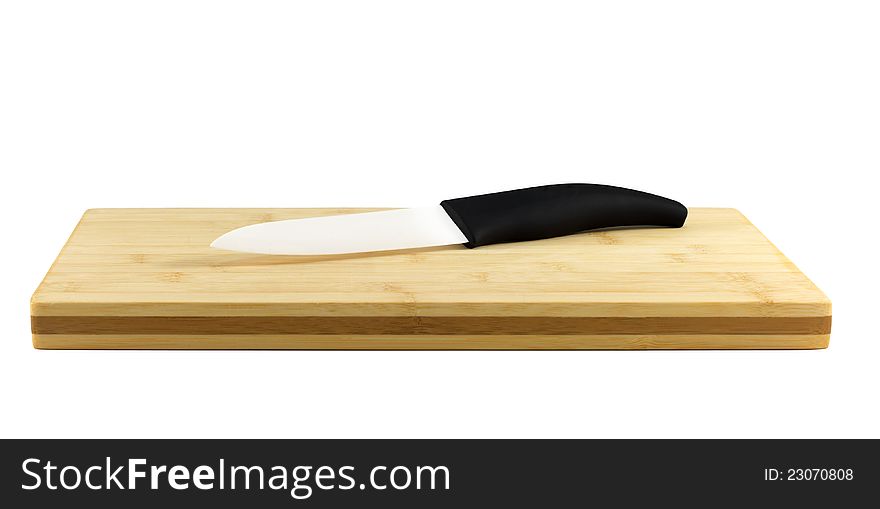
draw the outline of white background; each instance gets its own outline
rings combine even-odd
[[[0,341],[0,437],[880,437],[876,265],[877,172],[880,168],[880,13],[877,2],[827,1],[460,1],[341,2],[27,1],[0,3],[0,171],[2,175],[2,337]],[[440,199],[568,180],[615,184],[667,195],[692,206],[738,207],[834,301],[832,347],[821,351],[649,352],[172,352],[35,351],[30,344],[28,300],[82,213],[88,207],[403,206],[437,203]]]

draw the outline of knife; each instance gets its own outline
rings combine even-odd
[[[210,247],[241,252],[280,255],[324,255],[407,249],[458,244],[471,248],[493,244],[552,238],[600,228],[617,227],[652,226],[677,228],[683,225],[687,216],[687,208],[677,201],[644,192],[606,185],[572,183],[541,186],[446,200],[436,206],[266,222],[247,226],[227,232],[212,242]]]

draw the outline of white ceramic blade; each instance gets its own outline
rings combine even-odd
[[[467,239],[440,205],[432,207],[416,208],[267,222],[247,226],[230,231],[213,241],[211,247],[228,250],[252,253],[282,255],[317,255],[342,254],[404,249],[467,243]]]

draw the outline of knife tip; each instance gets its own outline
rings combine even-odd
[[[227,249],[224,242],[223,243],[223,239],[226,235],[224,234],[217,238],[212,241],[209,245],[210,248],[219,249]]]

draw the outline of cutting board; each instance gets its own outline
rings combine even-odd
[[[694,208],[682,229],[623,229],[588,232],[560,238],[466,249],[462,246],[340,256],[266,256],[220,251],[207,247],[214,238],[231,229],[258,222],[369,211],[378,209],[95,209],[87,211],[31,299],[33,345],[38,348],[157,349],[801,349],[828,346],[832,308],[826,296],[735,209]]]

